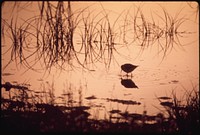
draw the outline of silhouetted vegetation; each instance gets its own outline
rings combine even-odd
[[[28,6],[33,5],[38,9],[38,14],[25,20],[21,19],[19,24],[17,16],[11,15],[9,21],[2,18],[2,33],[3,39],[9,39],[12,43],[8,50],[4,53],[10,52],[10,61],[3,67],[5,68],[15,60],[17,64],[21,64],[29,69],[37,71],[34,66],[39,63],[41,68],[51,71],[52,67],[56,67],[60,70],[68,70],[73,69],[78,66],[90,70],[90,66],[97,62],[104,63],[106,68],[109,68],[111,63],[116,61],[115,56],[116,54],[121,55],[118,49],[121,47],[126,47],[130,45],[134,45],[141,46],[141,53],[145,49],[156,45],[158,49],[158,54],[162,53],[164,59],[168,53],[177,46],[177,47],[182,49],[188,43],[183,43],[178,39],[186,36],[183,35],[194,33],[190,31],[182,30],[181,26],[190,19],[188,18],[180,16],[181,10],[174,16],[169,14],[164,7],[161,7],[161,13],[159,14],[152,12],[151,15],[151,19],[147,18],[143,12],[141,7],[134,6],[134,12],[130,9],[119,14],[114,21],[109,18],[110,14],[100,3],[102,11],[95,13],[89,10],[89,7],[82,9],[73,10],[72,2],[64,2],[62,1],[53,3],[48,1],[38,2],[37,7],[35,2],[28,3],[14,2],[13,10],[25,10],[24,8],[20,9],[24,5]],[[3,40],[3,44],[7,45],[7,41]]]
[[[3,50],[2,55],[4,56],[10,53],[8,63],[2,65],[4,70],[13,62],[22,66],[29,70],[37,71],[44,70],[51,73],[52,68],[69,71],[75,68],[83,68],[93,72],[97,69],[89,69],[97,63],[103,63],[107,70],[113,62],[117,62],[115,55],[121,55],[119,49],[121,48],[135,45],[141,47],[141,53],[146,49],[153,46],[157,46],[157,54],[162,56],[163,59],[175,48],[183,49],[183,46],[190,43],[181,42],[180,38],[185,38],[185,35],[190,35],[195,32],[182,29],[183,24],[191,20],[185,16],[181,16],[182,8],[174,15],[169,14],[167,10],[163,7],[159,6],[161,12],[157,13],[152,10],[151,17],[145,15],[141,6],[132,5],[134,6],[118,14],[114,21],[110,19],[111,12],[107,10],[100,3],[101,11],[96,12],[89,9],[90,7],[75,10],[71,1],[64,2],[62,1],[55,2],[45,1],[40,2],[13,2],[13,7],[11,13],[10,18],[1,18],[1,22],[2,47],[6,46],[8,50]],[[47,82],[38,90],[30,90],[29,85],[7,82],[3,81],[6,83],[1,84],[1,92],[3,92],[1,99],[1,132],[8,133],[36,132],[53,133],[84,132],[88,133],[93,132],[99,132],[142,133],[146,134],[151,133],[170,133],[193,134],[199,131],[199,89],[197,86],[190,90],[185,90],[184,98],[179,99],[174,90],[171,97],[162,95],[157,98],[160,103],[159,109],[160,113],[153,115],[148,115],[145,109],[142,114],[125,111],[118,109],[105,110],[105,114],[108,114],[109,118],[98,119],[98,111],[94,115],[89,111],[95,107],[105,107],[101,105],[94,104],[89,106],[84,105],[82,93],[82,89],[78,89],[78,100],[74,98],[75,90],[70,86],[64,90],[62,94],[58,97],[55,96],[55,92],[54,83],[51,84]],[[114,98],[101,98],[94,95],[83,98],[88,101],[96,100],[100,99],[109,102],[113,102],[118,104],[137,107],[143,103],[137,101]],[[120,76],[122,85],[126,88],[139,88],[128,74],[136,68],[136,65],[132,68],[123,68],[127,75]],[[34,5],[39,12],[28,18],[22,18],[15,10],[19,11],[26,10],[30,5]],[[198,7],[193,7],[188,1],[188,5],[198,14]],[[180,80],[172,80],[169,83],[177,84]],[[8,76],[13,75],[12,73],[3,73],[2,76]],[[9,3],[5,2],[2,6]],[[161,110],[162,106],[165,110]],[[38,64],[41,69],[38,69]]]
[[[85,106],[81,104],[74,101],[69,91],[65,93],[58,97],[52,96],[51,89],[54,89],[50,84],[48,93],[43,90],[39,91],[35,91],[27,89],[27,88],[23,90],[24,86],[12,87],[11,89],[4,91],[7,87],[8,84],[12,86],[12,84],[8,83],[2,84],[1,90],[7,93],[12,92],[12,94],[6,98],[4,95],[1,99],[1,132],[9,133],[10,132],[14,133],[23,132],[40,132],[57,133],[74,132],[72,133],[83,132],[101,132],[134,133],[172,133],[191,134],[199,132],[199,95],[196,87],[191,91],[186,90],[185,99],[178,99],[173,90],[172,97],[158,97],[159,102],[166,109],[155,115],[147,115],[147,111],[145,109],[143,113],[144,114],[130,113],[128,111],[116,110],[114,109],[108,112],[109,114],[109,118],[101,119],[90,118],[89,116],[92,115],[88,111],[92,106]],[[129,105],[140,105],[141,103],[135,101],[129,100],[125,100],[105,98],[108,102],[116,102]],[[56,101],[56,98],[61,98],[63,102],[58,104]],[[87,100],[93,99],[97,99],[94,95],[86,98]],[[166,113],[169,116],[165,116]]]

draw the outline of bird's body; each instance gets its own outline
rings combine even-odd
[[[128,64],[125,64],[121,65],[121,69],[125,72],[127,73],[128,76],[128,73],[132,72],[134,69],[138,67],[138,66],[127,63]]]

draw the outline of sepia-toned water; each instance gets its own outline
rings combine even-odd
[[[82,105],[91,106],[90,112],[93,118],[101,119],[109,116],[108,112],[112,110],[119,110],[123,112],[127,111],[141,114],[146,110],[148,115],[154,115],[160,112],[162,108],[157,98],[158,97],[165,96],[170,97],[173,90],[181,100],[184,96],[184,92],[191,89],[199,83],[199,25],[197,12],[195,9],[198,3],[176,2],[166,2],[168,3],[156,2],[72,2],[72,10],[84,9],[85,7],[89,7],[85,12],[85,17],[89,13],[94,16],[101,12],[107,12],[111,24],[115,23],[117,18],[116,28],[115,26],[116,33],[120,31],[117,26],[122,24],[127,12],[130,14],[135,14],[138,7],[140,7],[147,21],[154,21],[161,26],[166,24],[161,19],[164,15],[161,7],[164,7],[169,14],[175,18],[182,17],[189,18],[182,23],[178,31],[186,32],[187,30],[188,33],[177,35],[172,46],[164,57],[162,49],[158,47],[158,42],[156,42],[152,45],[143,49],[142,48],[139,41],[131,42],[131,38],[127,38],[126,40],[128,44],[124,46],[120,39],[116,39],[116,42],[121,42],[116,47],[117,52],[114,52],[109,68],[106,67],[104,62],[99,62],[89,65],[89,70],[83,69],[77,65],[73,69],[60,70],[53,68],[50,73],[40,70],[37,72],[31,70],[27,70],[24,66],[18,64],[14,61],[4,69],[3,67],[7,64],[10,58],[10,50],[6,53],[10,46],[10,39],[8,38],[2,41],[1,49],[2,47],[2,84],[6,82],[22,84],[30,84],[29,89],[37,91],[42,90],[43,86],[48,87],[48,84],[54,84],[55,94],[56,96],[60,96],[65,91],[72,91],[73,95],[74,105],[79,105],[77,103],[80,99],[80,90],[81,94]],[[121,65],[126,63],[130,63],[139,66],[132,72],[132,76],[127,77],[139,88],[127,88],[122,84],[122,80],[127,79],[125,72],[121,71]],[[20,10],[12,15],[24,19],[28,18],[37,14],[37,9],[33,2],[32,7],[26,10]],[[9,20],[11,16],[9,12],[12,7],[9,3],[6,3],[2,8],[2,18]],[[74,42],[79,48],[80,37],[75,35]],[[136,101],[136,104],[128,104],[118,101]],[[127,37],[131,37],[131,32],[127,31]],[[40,68],[40,64],[36,64],[35,67]],[[56,100],[57,104],[62,101]],[[1,92],[6,95],[5,91]],[[120,20],[118,18],[121,13]],[[179,46],[179,42],[183,45]],[[95,18],[98,19],[99,15]]]

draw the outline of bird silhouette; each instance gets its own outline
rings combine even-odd
[[[121,65],[121,72],[122,70],[127,73],[127,75],[128,77],[128,73],[133,72],[132,71],[139,66],[136,65],[133,65],[128,63]],[[131,73],[131,77],[132,75],[132,73]]]
[[[138,88],[138,86],[132,81],[134,80],[128,79],[121,79],[121,83],[124,87],[129,88]]]

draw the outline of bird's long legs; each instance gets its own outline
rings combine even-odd
[[[128,78],[130,76],[132,79],[133,76],[131,71],[131,73],[129,76],[129,72],[128,74],[127,72],[125,76]]]
[[[126,73],[126,75],[122,75],[122,69],[120,73],[122,77],[123,76],[126,76],[128,78],[130,76],[132,79],[133,76],[131,71],[131,74],[129,75],[129,73]]]

